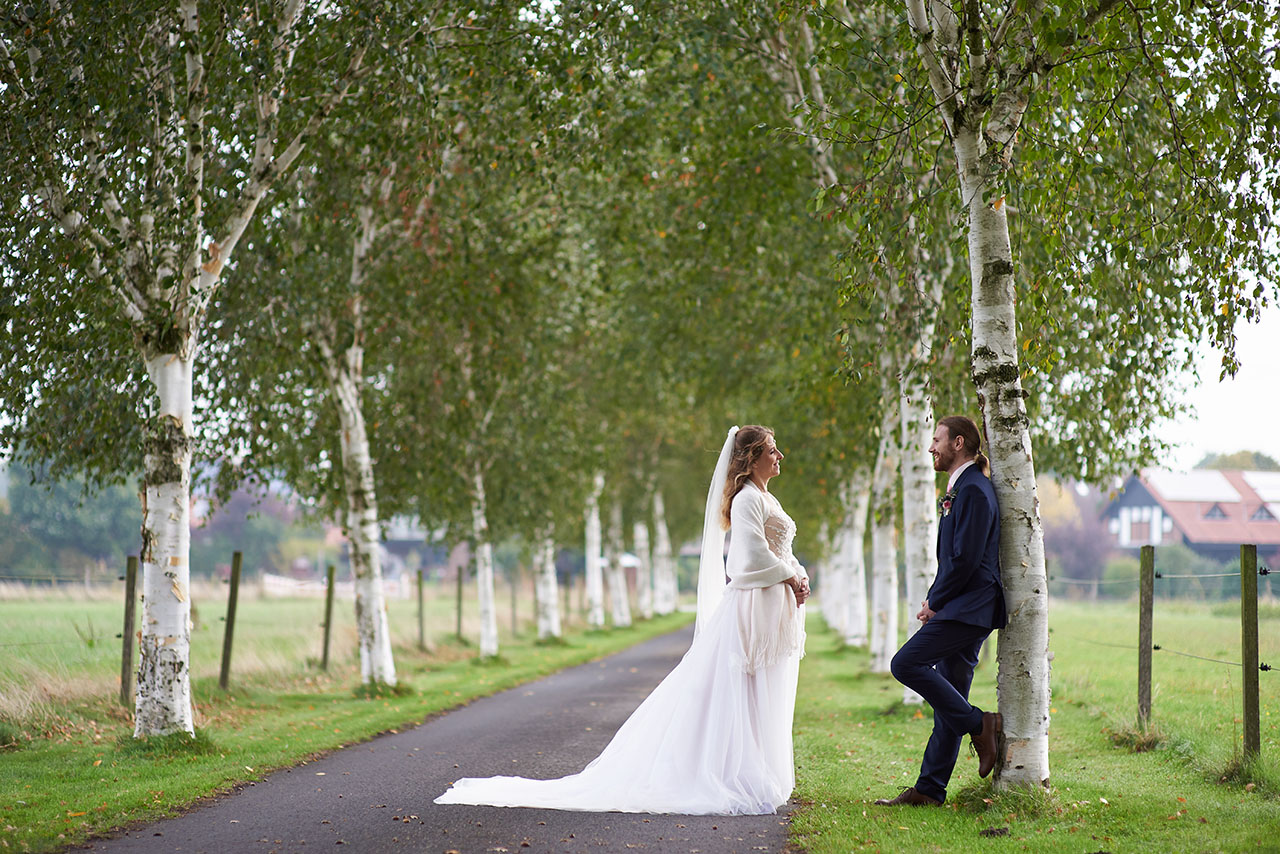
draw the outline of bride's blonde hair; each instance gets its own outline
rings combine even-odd
[[[726,480],[721,509],[722,519],[722,527],[727,531],[731,525],[731,507],[733,499],[746,483],[755,464],[766,449],[768,440],[774,436],[774,431],[767,427],[756,425],[748,425],[739,429],[735,440]]]

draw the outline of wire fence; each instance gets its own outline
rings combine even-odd
[[[1141,582],[1139,576],[1107,579],[1101,578],[1080,578],[1056,575],[1049,575],[1047,581],[1052,582],[1088,587],[1114,585],[1137,585]],[[1240,570],[1216,573],[1163,573],[1157,570],[1154,574],[1155,579],[1205,579],[1240,578]],[[1258,577],[1268,577],[1274,572],[1266,566],[1259,566],[1257,572]]]
[[[1170,649],[1160,644],[1153,644],[1150,650],[1164,652],[1174,655],[1237,667],[1243,667],[1242,663],[1198,655],[1191,653]],[[1122,644],[1092,640],[1087,638],[1072,638],[1076,641],[1092,645],[1135,651],[1141,649],[1137,645],[1129,644]],[[1258,666],[1259,672],[1271,672],[1274,668],[1269,664],[1262,662]]]

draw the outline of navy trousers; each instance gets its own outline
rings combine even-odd
[[[924,753],[920,775],[914,788],[921,793],[945,802],[947,786],[957,760],[963,737],[981,728],[983,711],[968,702],[968,695],[982,644],[992,629],[954,621],[933,619],[918,630],[895,655],[891,663],[891,671],[896,679],[922,696],[934,710],[934,727]]]

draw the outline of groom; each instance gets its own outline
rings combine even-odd
[[[948,489],[939,503],[938,572],[917,617],[923,625],[894,656],[890,668],[896,679],[922,696],[934,710],[934,727],[924,753],[920,774],[915,786],[904,789],[896,798],[874,801],[878,806],[942,806],[964,734],[970,735],[979,760],[979,777],[987,777],[996,763],[1002,732],[1002,715],[977,709],[967,699],[982,643],[992,630],[1006,626],[1006,607],[998,560],[1000,530],[999,513],[986,459],[979,451],[979,433],[973,421],[963,416],[947,416],[939,421],[929,450],[936,471],[949,473]]]

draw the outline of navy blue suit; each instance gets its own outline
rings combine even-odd
[[[942,801],[965,734],[981,729],[983,711],[970,704],[967,698],[982,643],[993,629],[1003,628],[1006,622],[1006,604],[1000,575],[998,552],[1000,532],[999,513],[992,482],[974,464],[961,473],[956,482],[949,510],[940,518],[937,549],[938,571],[927,597],[934,616],[913,635],[895,655],[890,667],[896,679],[920,694],[934,709],[934,728],[927,745],[915,790]]]

